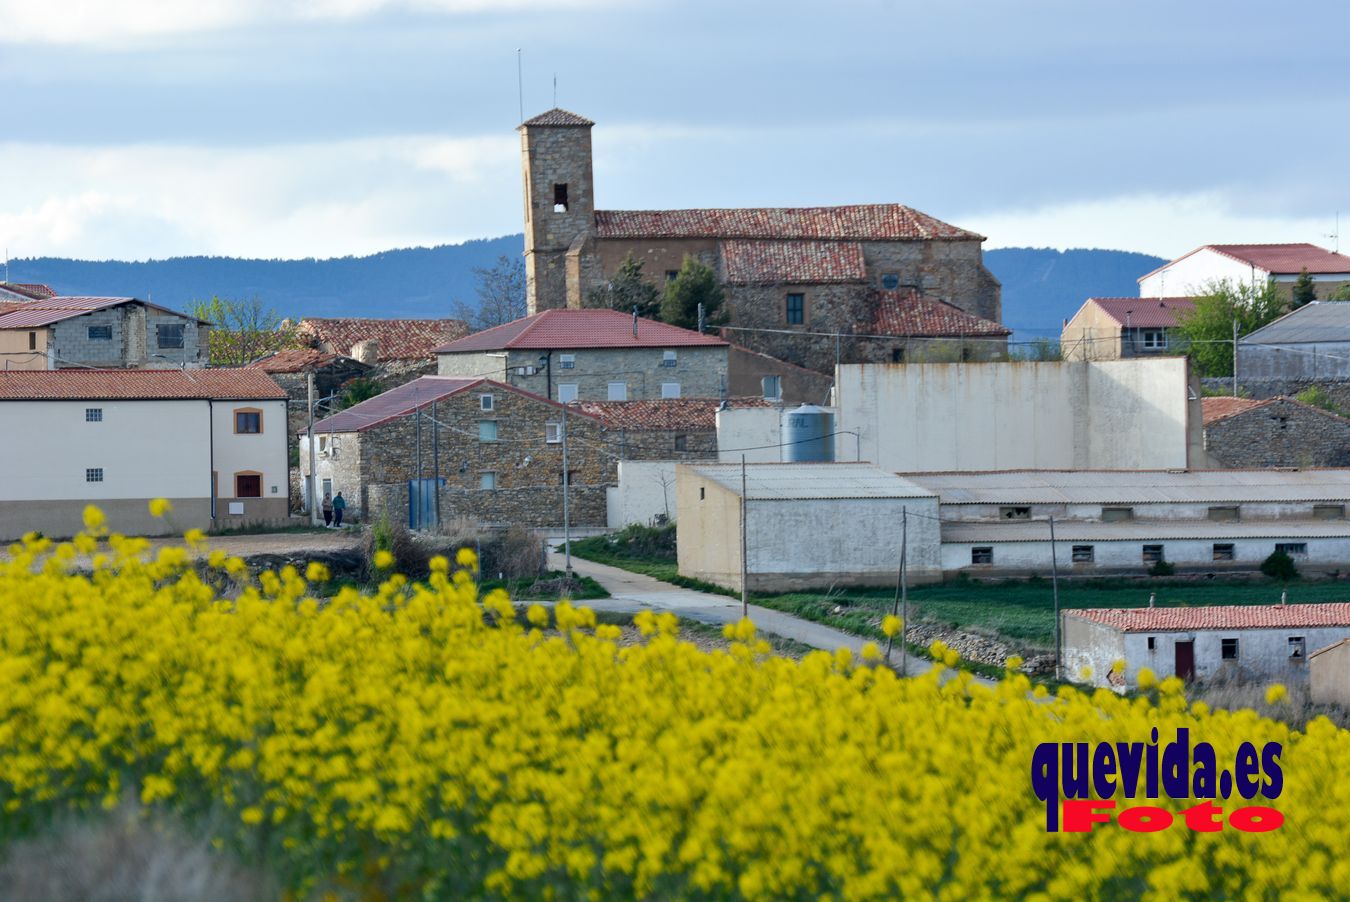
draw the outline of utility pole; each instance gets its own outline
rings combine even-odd
[[[748,508],[747,493],[746,456],[741,454],[741,481],[742,487],[740,503],[740,521],[741,594],[743,618],[748,619],[748,574],[747,551],[747,529],[746,516]]]
[[[1055,675],[1057,680],[1062,678],[1061,655],[1061,627],[1059,611],[1058,576],[1056,546],[1054,524],[1054,519],[1052,515],[1049,520],[1052,568],[1052,582],[1053,604],[1055,627]]]
[[[416,527],[420,529],[424,526],[423,521],[423,506],[422,475],[423,471],[422,460],[421,426],[422,412],[419,405],[415,410],[416,455],[415,460],[416,472],[414,482],[416,488],[414,493],[416,514],[415,519]]]
[[[908,617],[907,608],[907,586],[906,565],[907,543],[907,508],[902,508],[902,528],[900,558],[896,595],[893,607],[893,615],[901,617],[901,638],[900,642],[902,655],[901,676],[907,675],[907,655],[906,638]],[[889,666],[894,636],[890,636],[887,640],[886,660]],[[900,612],[903,605],[903,614]]]
[[[570,578],[572,574],[570,532],[570,503],[569,499],[570,483],[568,445],[568,405],[563,403],[562,434],[562,470],[564,533],[565,567],[566,575]]]
[[[430,419],[433,432],[432,444],[433,452],[433,468],[434,476],[433,480],[435,525],[438,532],[441,522],[440,478],[439,459],[439,424],[437,418],[437,410],[436,403],[433,399]]]
[[[314,431],[314,413],[316,401],[314,373],[309,371],[307,377],[308,436],[307,434],[309,466],[308,500],[311,525],[317,526],[319,522],[319,507],[317,495],[319,485],[316,469],[316,447],[317,437]]]
[[[1233,397],[1238,397],[1238,321],[1236,316],[1233,321]]]

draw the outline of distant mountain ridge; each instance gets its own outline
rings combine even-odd
[[[517,256],[523,249],[523,236],[519,234],[452,245],[392,250],[361,257],[291,260],[267,260],[221,257],[185,257],[136,262],[35,258],[10,261],[11,281],[47,283],[63,295],[136,296],[179,310],[197,299],[258,297],[286,316],[439,318],[451,316],[455,300],[471,304],[476,300],[473,267],[491,267],[500,256]],[[1093,249],[1003,248],[984,252],[985,264],[1002,283],[1003,318],[1018,340],[1058,336],[1061,325],[1090,296],[1136,296],[1136,279],[1165,262],[1162,258],[1133,252]]]

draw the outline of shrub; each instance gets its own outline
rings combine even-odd
[[[1153,577],[1165,577],[1175,575],[1175,565],[1165,560],[1158,560],[1148,568],[1148,574]]]
[[[1267,557],[1260,567],[1260,571],[1266,576],[1283,581],[1290,581],[1298,578],[1299,574],[1295,562],[1289,554],[1281,550],[1277,550]]]
[[[375,553],[383,551],[392,553],[395,570],[413,577],[419,577],[427,572],[428,562],[433,553],[417,542],[409,530],[400,522],[391,520],[388,513],[384,511],[365,534],[364,551],[368,566],[367,575],[372,579],[383,573],[374,564]]]
[[[611,552],[627,557],[650,560],[665,560],[674,561],[676,557],[676,526],[673,522],[659,526],[648,526],[640,524],[632,524],[607,537],[605,542]]]

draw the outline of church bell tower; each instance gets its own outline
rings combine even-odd
[[[593,234],[595,226],[591,140],[592,121],[571,112],[556,108],[525,121],[518,129],[521,139],[525,205],[524,244],[527,284],[528,311],[532,315],[543,310],[568,307],[567,255],[570,248]]]

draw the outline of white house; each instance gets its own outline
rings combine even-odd
[[[1308,658],[1312,652],[1350,637],[1350,603],[1317,603],[1313,604],[1237,605],[1192,607],[1152,607],[1124,609],[1078,609],[1061,611],[1064,670],[1066,677],[1121,691],[1138,686],[1138,671],[1148,667],[1159,679],[1174,675],[1187,679],[1209,680],[1231,676],[1254,681],[1302,682],[1308,678]],[[1126,663],[1122,673],[1112,674],[1112,663],[1122,660]]]
[[[112,530],[129,534],[161,534],[285,519],[288,513],[286,393],[262,371],[242,369],[158,370],[73,370],[0,372],[0,444],[7,467],[0,468],[0,539],[13,540],[32,530],[51,536],[69,536],[81,528],[83,507],[92,502],[104,510]],[[168,498],[175,508],[170,518],[157,520],[148,514],[149,499]]]
[[[1350,281],[1350,257],[1310,244],[1226,244],[1202,246],[1138,279],[1141,298],[1200,295],[1210,283],[1223,281],[1259,286],[1273,281],[1286,293],[1305,268],[1313,280],[1319,300],[1327,298],[1341,285]]]

